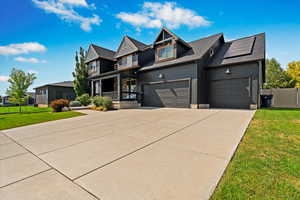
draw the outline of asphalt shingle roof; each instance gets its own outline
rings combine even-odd
[[[92,44],[92,46],[100,58],[102,58],[114,61],[114,56],[116,52],[102,47]]]
[[[75,87],[73,85],[73,81],[62,81],[64,82],[60,82],[47,84],[46,84],[35,88],[39,88],[48,86],[52,86],[65,87]]]

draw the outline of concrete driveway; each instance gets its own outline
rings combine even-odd
[[[255,111],[243,110],[214,110],[173,109],[163,108],[161,109],[136,109],[105,112],[85,111],[88,115],[7,130],[0,133],[0,195],[2,200],[39,200],[43,199],[52,200],[66,199],[79,200],[87,199],[116,200],[163,200],[167,199],[180,200],[187,199],[191,200],[208,199],[222,175]]]

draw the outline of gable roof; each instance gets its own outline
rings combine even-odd
[[[73,85],[73,81],[65,81],[61,82],[53,83],[42,85],[43,86],[39,86],[35,88],[33,89],[35,89],[48,86],[52,86],[63,87],[73,87],[71,88],[75,87]]]
[[[154,45],[156,43],[163,31],[167,32],[168,34],[172,36],[175,40],[176,41],[180,42],[181,43],[187,47],[191,47],[189,44],[179,37],[174,33],[165,27],[162,27],[162,28],[154,41]]]
[[[144,49],[149,47],[150,46],[143,43],[128,36],[126,36],[130,41],[134,43],[134,44],[138,49],[139,50],[144,50]]]
[[[188,44],[191,48],[185,53],[180,57],[176,59],[163,62],[159,62],[155,63],[155,61],[152,61],[140,69],[140,71],[150,70],[153,69],[167,66],[174,65],[186,62],[194,61],[199,59],[203,57],[205,53],[209,51],[209,50],[219,39],[223,38],[223,34],[219,33],[208,37],[193,41],[189,42]]]
[[[99,56],[99,57],[104,58],[110,60],[114,60],[113,58],[116,52],[102,47],[92,44],[92,46],[95,50]]]
[[[126,35],[127,36],[124,36],[116,53],[114,57],[114,58],[118,58],[124,56],[138,51],[142,51],[147,48],[148,48],[148,45],[145,44],[130,37]]]
[[[91,47],[94,48],[94,49],[100,58],[102,58],[114,61],[114,56],[116,52],[102,47],[92,44],[91,43]]]
[[[245,62],[255,61],[260,60],[264,60],[265,58],[265,33],[260,33],[262,34],[259,34],[243,38],[231,41],[225,42],[214,56],[211,62],[208,66],[209,67],[214,67]],[[236,53],[231,56],[227,56],[233,53]],[[231,49],[234,47],[238,47],[240,48]],[[249,52],[245,51],[245,49],[250,51]],[[250,42],[253,41],[253,43]]]

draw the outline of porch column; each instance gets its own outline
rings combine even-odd
[[[102,79],[99,79],[99,96],[102,96]]]
[[[94,83],[95,82],[91,81],[91,95],[93,98],[94,94]]]
[[[117,77],[118,85],[117,83],[118,87],[117,89],[118,91],[118,99],[120,102],[121,98],[121,88],[122,90],[121,85],[121,76],[119,73]]]

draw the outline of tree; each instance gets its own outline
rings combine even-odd
[[[281,68],[280,63],[274,58],[270,59],[267,59],[266,62],[266,82],[264,86],[266,88],[288,88],[293,87],[293,84],[289,75],[285,70]]]
[[[86,93],[87,93],[91,92],[89,91],[88,74],[88,68],[86,64],[85,63],[85,53],[83,48],[81,46],[80,49],[79,55],[78,57],[78,53],[76,50],[75,61],[75,72],[73,72],[74,82],[74,89],[77,96],[80,96]]]
[[[288,65],[287,74],[291,77],[292,81],[296,88],[300,88],[300,61],[293,61],[295,62],[290,62]]]
[[[9,100],[11,103],[18,104],[19,106],[19,112],[21,112],[21,106],[27,101],[28,97],[26,94],[27,90],[36,78],[35,74],[33,73],[27,73],[27,75],[24,71],[13,68],[11,72],[10,77],[8,81],[10,84],[9,88],[7,90],[7,95],[9,96]]]

